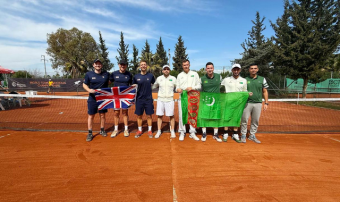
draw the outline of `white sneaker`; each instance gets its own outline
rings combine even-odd
[[[179,140],[182,141],[184,140],[185,134],[184,133],[180,133]]]
[[[117,130],[114,130],[111,135],[111,138],[113,138],[117,136],[118,132]]]
[[[237,134],[233,134],[232,137],[232,139],[238,143],[242,143],[241,142],[239,138],[239,135]]]
[[[195,139],[193,140],[199,141],[199,139],[196,135],[195,133],[190,133],[189,137]]]
[[[158,131],[154,137],[155,138],[159,138],[162,133],[160,132],[162,131]]]
[[[214,134],[213,139],[214,139],[218,142],[222,142],[222,138],[221,140],[220,137],[217,135],[219,134]]]
[[[170,138],[176,138],[176,135],[174,131],[171,131],[171,135]]]
[[[207,138],[207,137],[206,133],[203,133],[201,139],[201,141],[205,142]]]
[[[226,142],[227,142],[228,138],[228,134],[224,134],[223,137],[223,141]]]
[[[129,137],[129,132],[130,131],[126,130],[124,132],[124,137]]]

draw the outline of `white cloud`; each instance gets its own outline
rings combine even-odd
[[[94,14],[99,15],[110,18],[114,18],[116,20],[121,20],[121,17],[118,16],[112,12],[105,9],[93,8],[89,8],[85,7],[84,9],[83,7],[83,10],[89,13],[90,13]]]
[[[0,52],[1,58],[0,63],[5,67],[17,70],[44,66],[41,60],[41,55],[48,57],[46,53],[48,33],[56,32],[59,28],[70,29],[74,27],[91,34],[98,43],[100,30],[110,52],[110,58],[112,62],[116,62],[114,58],[120,39],[120,31],[124,33],[125,44],[129,44],[136,43],[147,40],[158,40],[160,36],[174,41],[177,39],[177,35],[159,30],[159,25],[152,19],[132,13],[121,15],[120,11],[126,6],[140,8],[150,10],[156,12],[166,12],[173,15],[177,12],[196,12],[205,6],[208,11],[210,6],[206,6],[207,1],[199,0],[194,1],[190,0],[181,1],[177,0],[172,1],[162,0],[101,0],[99,3],[90,1],[48,0],[43,1],[39,0],[25,0],[19,1],[5,0],[1,0],[1,5],[2,11],[0,21]],[[188,50],[188,53],[193,54],[197,53],[197,50]],[[53,71],[49,64],[47,64],[48,71]],[[93,5],[102,5],[95,8]],[[132,53],[132,44],[129,48]]]
[[[166,0],[101,0],[105,2],[118,3],[124,5],[147,9],[160,12],[186,12],[203,11],[208,12],[212,10],[213,10],[214,4],[212,1],[204,0],[174,0],[170,1]]]

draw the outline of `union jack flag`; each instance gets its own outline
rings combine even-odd
[[[99,110],[113,108],[119,108],[126,109],[130,107],[134,104],[135,104],[135,99],[137,86],[117,86],[119,87],[106,88],[98,89],[94,90],[96,91],[95,95],[97,104]]]

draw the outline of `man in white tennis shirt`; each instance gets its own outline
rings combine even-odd
[[[200,90],[201,88],[199,75],[195,72],[190,70],[190,62],[188,59],[184,59],[182,63],[183,71],[177,77],[176,87],[176,91],[180,94],[185,90],[187,91],[194,90]],[[183,125],[182,118],[181,98],[180,97],[178,102],[179,118],[179,128],[178,132],[180,133],[179,141],[183,141],[185,136],[186,130],[185,125]],[[199,139],[196,135],[196,130],[193,126],[189,125],[190,128],[189,133],[190,131],[190,135],[189,137],[195,139],[193,140],[199,141]]]
[[[158,129],[158,131],[154,138],[159,138],[162,133],[161,130],[162,121],[164,113],[164,111],[166,116],[170,117],[171,134],[171,138],[175,138],[176,136],[174,129],[175,125],[174,112],[174,102],[173,98],[174,94],[174,89],[176,85],[176,79],[175,77],[170,75],[170,66],[168,65],[164,65],[162,70],[163,74],[163,75],[159,76],[153,86],[152,89],[159,87],[157,102],[157,105],[156,114],[158,117],[157,123]]]
[[[247,80],[243,78],[240,76],[241,66],[240,64],[235,64],[232,66],[232,70],[231,70],[233,75],[229,77],[226,77],[221,83],[221,85],[225,86],[225,91],[226,93],[235,92],[243,92],[241,91],[247,92]],[[233,128],[233,132],[232,139],[236,141],[238,143],[240,143],[240,141],[238,133],[238,128],[236,127],[231,127]],[[226,142],[227,142],[228,136],[228,131],[227,133],[228,127],[224,127],[225,131],[223,137],[223,141]]]

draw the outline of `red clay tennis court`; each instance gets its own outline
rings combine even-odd
[[[58,99],[45,99],[34,104],[0,112],[0,149],[1,153],[0,160],[0,191],[1,201],[180,201],[339,201],[340,197],[340,134],[339,129],[340,111],[299,105],[292,103],[271,102],[269,110],[264,113],[260,121],[260,131],[257,136],[263,144],[256,144],[249,141],[245,144],[239,144],[229,138],[227,143],[218,143],[208,136],[207,142],[195,141],[187,137],[183,142],[169,138],[170,134],[165,132],[159,139],[149,139],[147,135],[135,140],[132,134],[127,138],[120,134],[115,138],[96,136],[92,142],[86,142],[86,109],[80,113],[81,108],[86,107],[86,100],[71,100],[77,107],[73,108]],[[133,134],[136,129],[132,108],[129,126]],[[107,130],[112,127],[113,113],[109,112]],[[9,129],[25,127],[33,131]],[[164,123],[163,130],[168,130],[168,124]],[[153,129],[156,130],[155,119]]]

